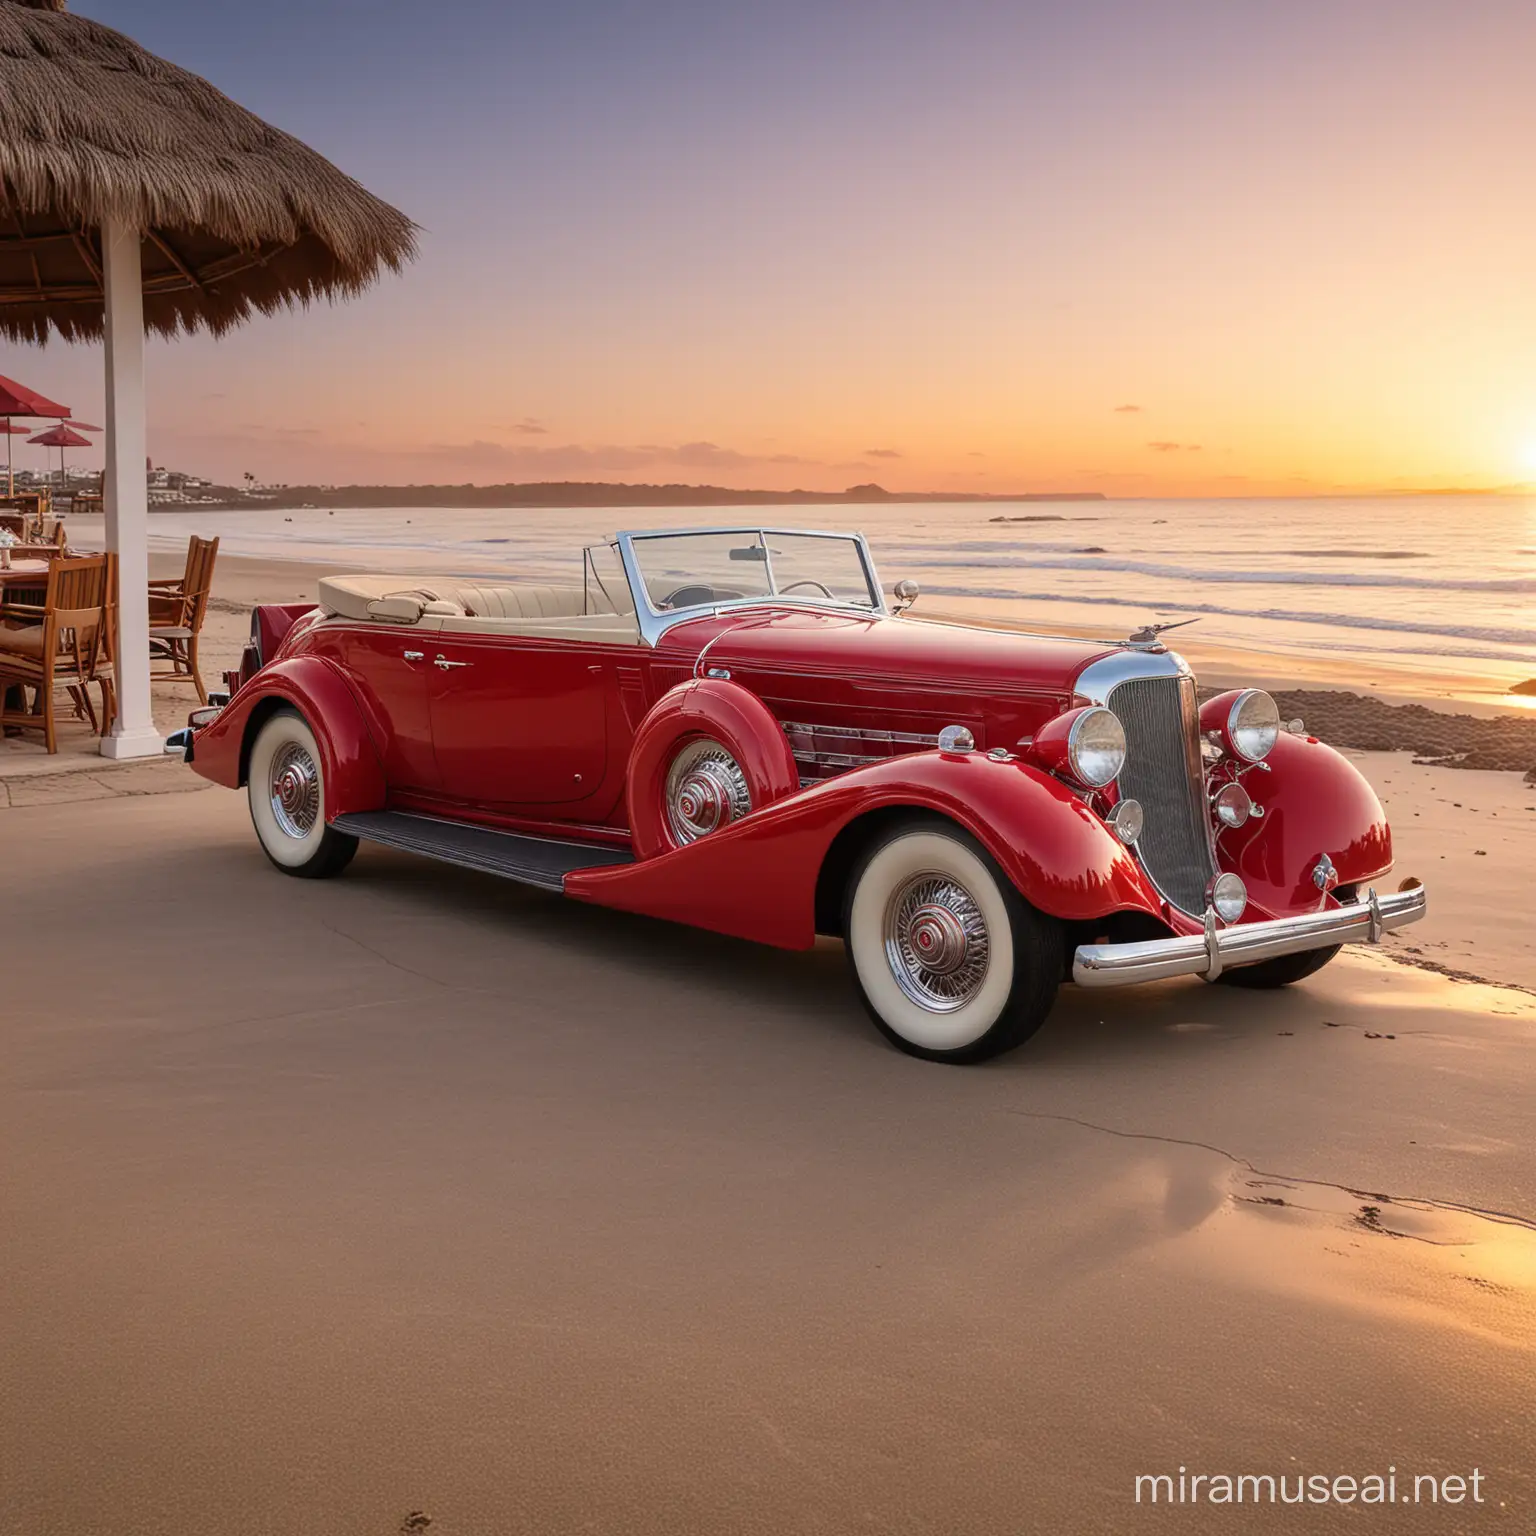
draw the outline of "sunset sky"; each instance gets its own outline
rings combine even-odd
[[[1286,2],[762,0],[392,3],[388,0],[72,0],[72,8],[120,28],[319,149],[423,225],[421,261],[355,304],[257,322],[231,338],[152,345],[150,440],[155,462],[214,475],[296,482],[616,479],[831,489],[873,479],[889,487],[1219,495],[1536,483],[1536,4],[1479,0],[1290,0]],[[100,351],[55,343],[39,351],[0,345],[0,369],[101,419]]]

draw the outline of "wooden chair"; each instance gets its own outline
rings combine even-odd
[[[219,540],[205,540],[193,535],[189,542],[185,572],[180,578],[153,579],[149,584],[151,655],[169,664],[169,669],[151,674],[155,681],[192,681],[201,703],[207,704],[207,695],[198,664],[199,639],[209,600]]]
[[[109,555],[54,561],[50,569],[43,606],[8,602],[0,605],[0,625],[20,625],[0,628],[0,728],[42,729],[49,754],[57,752],[54,694],[59,687],[67,689],[98,735],[109,729],[115,705],[107,661],[108,587],[112,572]],[[92,682],[101,688],[102,713],[99,721],[87,691]],[[25,689],[36,690],[32,709],[26,708]],[[20,708],[12,707],[12,700],[19,697]]]

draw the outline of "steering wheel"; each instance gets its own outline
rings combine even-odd
[[[835,596],[825,584],[813,578],[804,578],[791,583],[782,589],[784,595],[793,592],[796,588],[809,586],[817,588],[829,601],[836,601]]]
[[[701,605],[736,599],[745,595],[741,592],[730,589],[716,589],[708,584],[683,584],[664,596],[660,601],[660,606],[664,609]]]

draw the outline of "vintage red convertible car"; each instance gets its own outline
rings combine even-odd
[[[1348,943],[1421,918],[1427,897],[1416,880],[1377,895],[1392,860],[1391,833],[1374,791],[1343,756],[1281,721],[1270,696],[1249,688],[1198,702],[1191,669],[1149,629],[1118,643],[1019,633],[905,616],[917,588],[901,582],[889,602],[862,537],[753,527],[627,533],[583,552],[581,580],[568,586],[480,583],[449,577],[355,576],[322,580],[317,604],[258,607],[244,661],[229,686],[166,744],[212,782],[247,789],[256,834],[272,863],[293,876],[336,875],[366,839],[609,905],[793,949],[830,934],[845,939],[857,988],[879,1028],[901,1049],[933,1060],[976,1061],[1021,1043],[1043,1023],[1063,979],[1093,988],[1184,975],[1270,988],[1311,975]]]

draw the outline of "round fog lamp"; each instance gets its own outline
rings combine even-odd
[[[1231,872],[1218,875],[1209,888],[1209,902],[1223,922],[1232,923],[1240,919],[1246,908],[1247,898],[1246,887],[1239,876]]]
[[[1236,829],[1244,825],[1252,813],[1253,803],[1246,789],[1235,781],[1222,786],[1211,799],[1215,815],[1224,827]]]
[[[1128,798],[1119,801],[1108,814],[1107,822],[1117,838],[1128,847],[1139,839],[1143,828],[1144,818],[1142,806],[1137,800]]]

